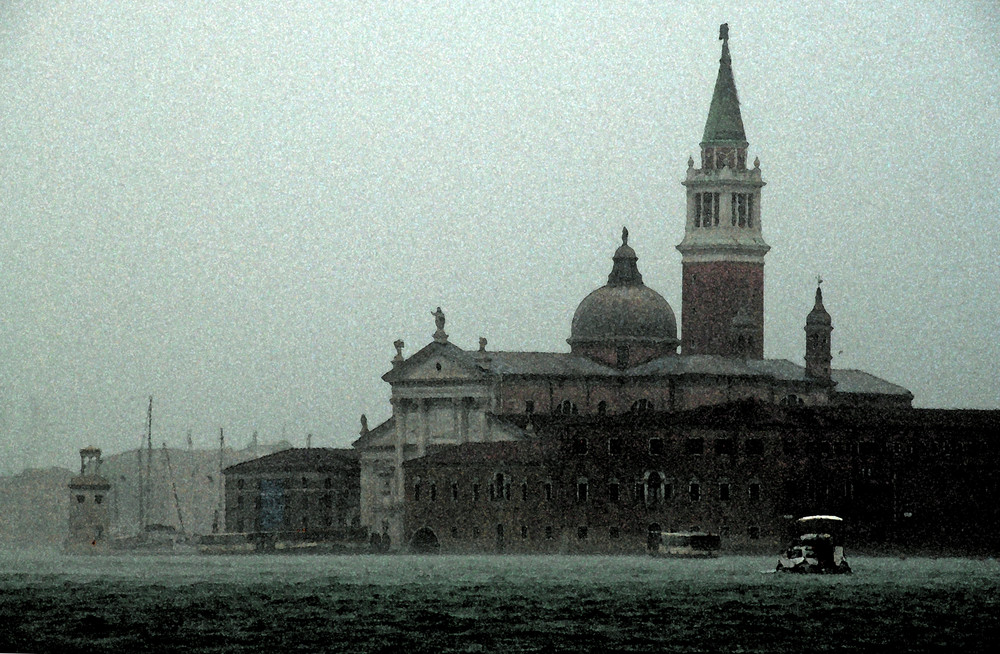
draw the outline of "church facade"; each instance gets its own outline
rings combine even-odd
[[[361,469],[361,524],[401,545],[433,535],[439,543],[449,540],[456,551],[504,548],[542,552],[557,547],[590,551],[632,551],[643,546],[649,526],[714,527],[747,544],[780,530],[777,495],[767,489],[783,473],[757,454],[747,454],[739,443],[779,443],[784,427],[748,436],[737,420],[706,430],[698,411],[745,405],[834,411],[840,408],[910,409],[912,394],[904,388],[861,371],[831,369],[831,320],[818,287],[814,305],[805,315],[805,365],[764,358],[764,259],[770,248],[763,239],[762,176],[759,160],[747,167],[747,145],[734,79],[727,30],[723,25],[719,71],[701,144],[700,168],[690,159],[683,185],[688,196],[684,238],[677,247],[682,257],[682,334],[672,307],[662,295],[645,284],[626,228],[614,253],[607,282],[581,300],[570,324],[569,352],[492,352],[481,337],[478,350],[464,350],[449,341],[441,308],[433,312],[436,329],[430,342],[408,357],[400,340],[390,370],[382,377],[391,387],[392,417],[370,430],[365,420],[357,442]],[[505,521],[473,521],[483,513],[464,503],[481,501],[478,506],[507,511]]]

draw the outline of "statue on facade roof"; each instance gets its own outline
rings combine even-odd
[[[433,336],[434,341],[443,343],[448,341],[448,335],[444,332],[445,320],[445,315],[441,309],[441,307],[437,307],[436,311],[431,313],[435,319],[436,330]]]

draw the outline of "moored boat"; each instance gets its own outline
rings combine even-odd
[[[720,536],[716,534],[703,532],[660,532],[658,545],[650,550],[651,555],[659,557],[694,558],[708,558],[717,556],[721,541]]]

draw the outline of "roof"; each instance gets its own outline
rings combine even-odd
[[[315,472],[339,470],[347,466],[358,466],[358,454],[354,450],[348,449],[326,448],[292,448],[230,466],[222,470],[226,474],[243,474],[265,472],[291,472],[308,471]]]
[[[395,423],[394,418],[392,417],[384,421],[374,428],[362,433],[358,439],[350,444],[354,448],[365,447],[394,429]]]
[[[545,453],[554,446],[550,443],[546,443],[534,440],[491,442],[470,442],[457,445],[433,446],[425,456],[404,462],[403,467],[418,467],[424,464],[447,465],[462,465],[470,463],[480,463],[491,460],[501,461],[507,463],[540,464],[543,460]]]
[[[725,38],[720,34],[723,43],[719,69],[703,137],[703,143],[722,143],[746,145],[746,137],[739,105],[739,101],[733,74],[728,44],[728,30],[725,31]]]
[[[84,489],[105,490],[110,489],[110,482],[102,476],[93,474],[74,476],[69,483],[70,489]]]
[[[863,371],[850,369],[831,370],[831,376],[836,385],[836,393],[841,394],[871,394],[905,396],[912,398],[912,393],[904,387],[897,385]]]

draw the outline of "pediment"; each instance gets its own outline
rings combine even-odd
[[[465,382],[482,380],[487,374],[477,363],[475,356],[449,343],[435,343],[428,345],[409,358],[397,365],[383,376],[383,380],[392,384],[403,383]]]

